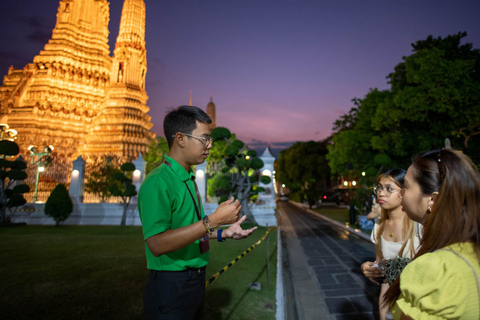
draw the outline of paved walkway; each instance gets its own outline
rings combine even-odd
[[[296,319],[302,320],[319,319],[337,320],[362,319],[378,319],[377,311],[379,288],[364,277],[360,270],[361,263],[368,260],[373,262],[375,255],[375,248],[373,244],[330,222],[326,219],[313,214],[286,202],[278,202],[278,208],[282,215],[280,226],[283,248],[284,286],[285,294],[284,299],[286,307],[285,312],[285,319],[291,320]]]

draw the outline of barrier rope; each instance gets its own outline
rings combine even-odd
[[[234,260],[233,260],[221,270],[215,274],[207,281],[206,282],[206,287],[217,279],[218,279],[219,276],[225,272],[244,256],[251,251],[263,241],[267,238],[268,234],[276,228],[277,227],[271,227],[260,240],[259,240],[253,245],[245,251]]]

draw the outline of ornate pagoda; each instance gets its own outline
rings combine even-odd
[[[134,159],[146,151],[151,141],[155,136],[151,129],[151,117],[147,115],[149,108],[146,104],[148,97],[145,90],[145,77],[147,69],[145,42],[145,4],[143,0],[124,0],[120,27],[114,51],[114,57],[110,56],[108,41],[109,5],[108,0],[62,0],[59,5],[56,23],[51,38],[40,53],[22,69],[10,68],[0,88],[0,123],[5,123],[18,132],[17,139],[22,154],[26,154],[29,145],[54,145],[57,156],[73,159],[81,155],[86,158],[107,154],[112,154],[125,158]]]

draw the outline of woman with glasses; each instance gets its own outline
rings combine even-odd
[[[405,267],[399,279],[393,283],[385,296],[386,304],[393,305],[391,309],[395,319],[480,319],[480,282],[480,174],[475,164],[463,153],[451,150],[437,150],[416,156],[405,177],[405,184],[402,190],[402,207],[410,218],[422,224],[424,228],[420,248],[412,262]]]
[[[376,243],[376,261],[362,264],[361,269],[365,276],[374,283],[379,284],[381,281],[381,287],[379,299],[379,309],[380,319],[392,319],[391,315],[388,311],[388,306],[384,306],[383,297],[389,286],[385,281],[385,273],[377,264],[383,261],[396,258],[398,256],[403,257],[412,258],[419,243],[414,231],[414,223],[402,210],[400,193],[403,187],[406,171],[402,169],[392,169],[382,174],[377,177],[375,191],[378,204],[381,209],[380,220],[374,226],[371,236],[372,242]]]

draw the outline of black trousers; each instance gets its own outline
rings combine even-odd
[[[144,307],[145,315],[147,320],[179,320],[202,319],[202,313],[204,304],[205,292],[205,267],[198,269],[189,269],[182,271],[159,271],[151,270],[148,277],[144,292]]]

